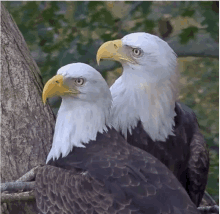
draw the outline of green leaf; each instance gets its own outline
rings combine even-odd
[[[189,10],[185,10],[185,11],[181,13],[181,16],[186,17],[192,17],[194,15],[195,11],[196,10],[190,9]]]
[[[141,5],[142,10],[144,14],[145,17],[150,11],[150,10],[152,3],[151,1],[143,1]]]
[[[101,19],[103,16],[103,20],[107,25],[111,25],[110,26],[114,24],[114,20],[111,13],[107,10],[105,9],[103,9],[102,11],[102,15]]]
[[[110,34],[103,34],[102,36],[101,34],[101,39],[102,37],[103,41],[107,41],[112,40],[112,35]]]
[[[148,32],[152,32],[156,25],[155,21],[151,20],[145,20],[144,23],[145,31]]]
[[[82,28],[89,26],[88,25],[86,20],[85,19],[81,19],[83,20],[80,20],[76,23],[77,27]]]
[[[180,43],[182,44],[186,44],[189,40],[194,38],[196,33],[198,32],[198,28],[194,26],[190,26],[192,27],[189,27],[185,29],[183,29],[179,36],[180,36]]]
[[[203,22],[200,23],[203,25],[207,25],[207,31],[210,32],[211,36],[215,39],[218,39],[219,35],[219,24],[218,17],[219,17],[217,13],[216,13],[210,9],[211,10],[207,10],[203,12],[203,14],[205,18]]]
[[[90,1],[88,5],[88,9],[91,11],[95,11],[93,10],[98,11],[96,10],[98,6],[100,6],[104,4],[104,2],[100,1]]]

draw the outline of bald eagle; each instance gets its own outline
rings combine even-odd
[[[110,88],[113,99],[112,122],[113,127],[122,134],[130,145],[138,147],[152,154],[168,167],[178,179],[186,190],[194,203],[199,206],[203,196],[208,177],[209,161],[209,157],[206,143],[203,136],[200,132],[195,114],[191,109],[177,101],[178,93],[178,81],[179,75],[177,67],[177,63],[176,54],[167,43],[158,37],[147,33],[140,32],[127,35],[120,40],[109,41],[101,45],[97,53],[97,62],[99,63],[100,59],[107,59],[119,61],[123,67],[123,73]]]
[[[45,86],[43,92],[43,100],[45,103],[47,98],[58,95],[62,97],[62,102],[58,113],[52,147],[47,158],[46,165],[41,167],[37,173],[36,178],[36,188],[35,192],[37,205],[40,211],[46,214],[105,214],[142,214],[146,213],[155,214],[167,213],[176,214],[198,214],[197,209],[182,186],[172,173],[161,162],[151,155],[140,149],[129,145],[119,133],[108,125],[112,100],[111,94],[106,82],[98,71],[88,65],[81,63],[74,63],[65,66],[59,69],[57,75],[48,81]]]

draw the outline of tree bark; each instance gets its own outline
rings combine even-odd
[[[44,106],[41,97],[43,86],[39,69],[31,56],[24,39],[13,19],[3,5],[1,5],[1,88],[1,151],[1,182],[16,180],[28,171],[37,165],[45,163],[46,157],[51,146],[55,121],[52,111],[48,105]]]
[[[12,17],[11,16],[1,3],[1,122],[1,182],[12,181],[17,179],[34,167],[45,162],[48,153],[52,143],[53,131],[55,123],[55,118],[49,105],[43,105],[41,97],[43,86],[39,70],[29,51],[24,39]],[[33,201],[31,207],[27,208],[29,206],[27,202],[15,204],[7,204],[9,213],[35,213],[35,201]],[[26,206],[26,211],[22,210]]]

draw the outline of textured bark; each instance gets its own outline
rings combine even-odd
[[[29,51],[24,39],[13,19],[3,5],[1,5],[1,182],[12,181],[17,179],[34,167],[45,162],[48,153],[51,146],[54,126],[55,122],[55,118],[52,111],[48,105],[44,106],[42,102],[41,97],[43,86],[39,70]]]
[[[34,167],[45,162],[48,153],[52,142],[53,130],[55,123],[55,118],[52,111],[48,105],[44,106],[41,100],[41,97],[43,86],[39,70],[29,51],[24,39],[13,19],[3,5],[1,5],[1,123],[1,182],[12,181],[17,179]],[[2,213],[19,214],[38,214],[34,197],[26,200],[9,201],[2,204]],[[19,194],[30,194],[25,192]]]

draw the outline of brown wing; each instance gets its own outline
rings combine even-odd
[[[166,142],[156,141],[155,143],[144,130],[140,121],[139,122],[136,127],[132,130],[132,134],[128,133],[127,139],[128,143],[145,151],[148,152],[157,158],[169,168],[179,180],[190,196],[192,201],[198,206],[200,203],[205,190],[206,183],[207,183],[209,164],[209,159],[207,147],[206,143],[202,135],[199,130],[198,124],[195,115],[191,109],[184,105],[176,102],[176,106],[175,110],[177,114],[175,118],[175,125],[174,130],[175,136],[168,136]]]
[[[37,206],[43,213],[50,214],[81,214],[98,213],[102,210],[101,214],[105,209],[109,209],[112,204],[112,198],[107,194],[103,188],[103,184],[93,179],[87,174],[78,174],[73,171],[68,170],[47,165],[39,169],[36,179],[36,190],[35,190]]]
[[[177,103],[178,106],[181,111],[180,118],[181,116],[183,121],[183,125],[185,128],[185,132],[187,136],[187,140],[189,143],[190,148],[189,149],[189,159],[187,164],[187,168],[185,172],[187,178],[185,187],[192,200],[198,207],[200,203],[204,194],[204,193],[208,178],[209,164],[209,154],[208,150],[207,145],[204,138],[199,129],[198,121],[197,121],[195,113],[189,108],[183,104]]]
[[[106,134],[99,134],[96,141],[86,144],[86,149],[82,148],[75,148],[67,157],[59,159],[53,163],[54,166],[48,165],[41,168],[36,177],[36,198],[37,204],[40,210],[47,214],[53,214],[57,213],[62,214],[76,213],[109,214],[142,214],[146,213],[155,214],[198,214],[197,210],[184,189],[173,174],[159,161],[151,155],[137,148],[131,146],[122,139],[115,130],[111,130]]]
[[[199,206],[203,196],[207,182],[208,178],[209,162],[209,154],[207,146],[203,136],[200,132],[201,131],[197,128],[194,133],[193,136],[190,146],[190,149],[191,153],[188,165],[187,176],[188,174],[188,180],[187,191],[189,194],[194,203],[198,206]],[[196,119],[195,117],[195,122],[197,122]]]

